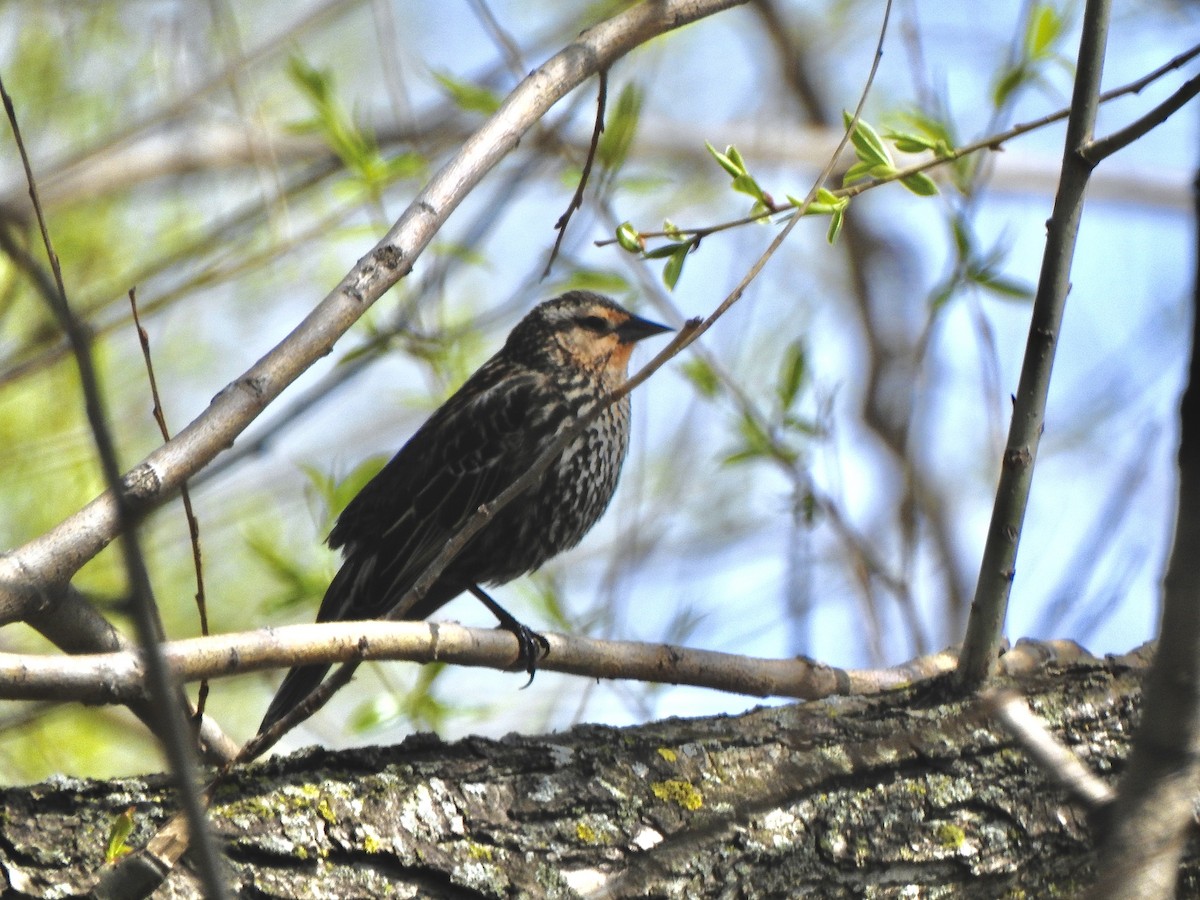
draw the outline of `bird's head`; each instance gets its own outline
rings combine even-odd
[[[612,386],[624,379],[634,344],[641,339],[672,329],[634,315],[607,297],[587,291],[572,291],[538,305],[518,323],[509,336],[507,347],[527,359],[536,359],[553,367],[570,366],[590,372]]]

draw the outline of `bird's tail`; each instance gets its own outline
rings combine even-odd
[[[320,684],[332,666],[321,663],[294,667],[288,672],[272,700],[258,729],[259,734],[264,732],[307,698]]]

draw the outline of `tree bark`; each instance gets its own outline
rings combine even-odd
[[[333,752],[314,748],[246,768],[218,788],[211,815],[241,897],[750,897],[1071,896],[1093,880],[1095,857],[1089,815],[1066,798],[975,702],[947,698],[944,681],[936,680],[887,694],[757,709],[739,716],[663,721],[629,729],[584,725],[558,735],[446,742],[416,734],[398,745]],[[174,812],[164,777],[98,782],[64,779],[0,792],[0,885],[25,897],[61,897],[87,893],[102,867],[107,831],[119,812],[135,807],[134,847]],[[1111,782],[1119,773],[1140,704],[1141,657],[1044,669],[1012,682],[1053,730],[1093,770]],[[198,897],[196,883],[185,866],[178,866],[154,897]],[[1181,895],[1196,895],[1200,866],[1193,846],[1181,871]]]

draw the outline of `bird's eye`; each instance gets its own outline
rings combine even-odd
[[[578,321],[579,325],[588,330],[603,334],[613,331],[613,323],[609,320],[603,317],[595,315],[581,317]]]

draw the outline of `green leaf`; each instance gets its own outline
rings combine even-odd
[[[1015,279],[989,272],[980,272],[972,280],[982,288],[1002,298],[1021,301],[1028,301],[1034,298],[1034,290],[1028,285]]]
[[[644,242],[636,228],[630,222],[626,221],[619,226],[616,231],[616,240],[621,247],[628,252],[640,254],[644,248]]]
[[[1029,71],[1023,63],[1003,71],[994,86],[992,100],[994,107],[998,109],[1006,105],[1011,96],[1029,79]]]
[[[785,197],[791,206],[798,209],[804,206],[804,199],[786,192]],[[820,202],[820,191],[825,191],[826,195],[830,193],[823,188],[818,191],[817,199],[813,203]],[[806,211],[806,214],[812,214],[812,204],[810,204]]]
[[[411,151],[400,153],[386,160],[384,177],[389,181],[407,178],[418,178],[424,175],[428,167],[428,161],[426,157],[416,152]]]
[[[388,455],[379,454],[366,457],[343,478],[335,482],[331,493],[326,495],[331,511],[335,515],[340,513],[349,503],[382,469],[389,459]]]
[[[761,450],[747,448],[735,452],[728,455],[723,458],[722,463],[726,465],[735,465],[754,460],[763,458],[765,455]]]
[[[906,132],[899,132],[888,130],[884,135],[887,139],[892,141],[897,150],[907,153],[918,153],[932,150],[936,147],[936,143],[933,139]]]
[[[853,164],[847,171],[843,179],[843,185],[845,186],[862,179],[885,179],[895,174],[896,170],[892,164],[872,163],[864,160]]]
[[[803,517],[806,524],[811,525],[815,523],[819,507],[815,495],[810,491],[804,493],[802,504]]]
[[[448,72],[433,72],[434,77],[457,106],[464,111],[481,113],[489,116],[498,109],[502,102],[500,96],[491,89],[470,83],[456,78]]]
[[[553,292],[557,294],[572,290],[588,290],[613,295],[623,294],[632,291],[632,286],[627,279],[612,271],[582,268],[573,271],[564,279],[556,283]]]
[[[843,177],[843,186],[847,186],[855,182],[866,178],[870,168],[870,165],[862,161],[858,161],[849,167]]]
[[[705,140],[705,146],[708,151],[713,157],[730,176],[735,178],[745,173],[744,167],[738,165],[726,154],[720,152],[709,142]]]
[[[844,210],[848,206],[850,197],[840,197],[825,188],[819,188],[813,201],[805,208],[804,215],[831,215],[840,210]],[[787,193],[786,198],[791,205],[799,209],[804,203],[803,199]]]
[[[827,242],[831,245],[835,244],[839,236],[844,224],[844,208],[833,211],[829,227],[827,234]]]
[[[690,249],[691,244],[680,244],[676,251],[669,257],[663,271],[663,281],[669,290],[673,290],[682,272],[686,256]]]
[[[130,806],[117,816],[110,827],[106,844],[105,855],[105,863],[113,864],[123,857],[131,853],[132,849],[126,843],[134,828],[134,820],[135,806]]]
[[[961,215],[957,215],[952,219],[951,228],[958,261],[964,262],[974,255],[974,240],[966,222]]]
[[[799,433],[807,437],[824,437],[826,433],[817,423],[809,419],[789,414],[783,417],[782,424],[787,430]]]
[[[687,243],[672,242],[644,252],[644,258],[649,259],[662,259],[667,258],[673,255],[678,251],[680,247],[689,247]]]
[[[721,385],[715,370],[704,360],[697,356],[692,356],[681,368],[682,374],[691,382],[699,394],[707,399],[715,398],[719,393]]]
[[[937,186],[928,176],[921,172],[911,174],[900,179],[901,183],[911,192],[919,196],[932,196],[938,194],[938,190]]]
[[[851,134],[851,141],[860,160],[873,166],[883,165],[892,166],[893,162],[885,145],[874,129],[864,120],[860,118],[854,125]],[[854,116],[844,110],[843,114],[845,127],[850,128]]]
[[[772,457],[772,439],[755,416],[747,412],[742,414],[739,420],[738,427],[744,443],[744,448],[735,455],[742,456],[747,459],[755,457]]]
[[[1047,57],[1063,32],[1064,22],[1058,11],[1048,4],[1037,4],[1031,9],[1026,31],[1025,42],[1026,52],[1031,58],[1038,59]]]
[[[624,165],[636,134],[644,99],[644,92],[634,83],[630,82],[623,87],[609,117],[597,147],[597,158],[603,167],[611,171],[617,171]]]
[[[786,410],[791,407],[804,383],[807,372],[807,361],[805,348],[802,342],[798,340],[789,345],[785,352],[777,392],[782,409]]]
[[[734,190],[748,195],[761,202],[764,202],[764,195],[761,188],[752,176],[746,174],[742,174],[735,177],[732,182],[732,186]]]
[[[950,127],[947,123],[918,111],[906,111],[899,115],[900,121],[907,127],[903,130],[888,130],[884,135],[894,142],[897,148],[904,152],[916,152],[931,151],[939,158],[945,158],[951,155],[957,143]]]
[[[332,92],[332,75],[326,70],[319,70],[309,65],[306,60],[296,54],[291,54],[288,59],[287,72],[290,79],[298,86],[313,100],[324,103],[330,96]]]
[[[416,152],[401,153],[387,160],[380,151],[372,134],[357,125],[348,111],[339,103],[333,88],[332,75],[311,66],[299,55],[289,57],[288,75],[313,107],[314,117],[291,125],[292,130],[318,133],[357,180],[336,187],[351,189],[355,195],[348,199],[354,203],[363,189],[376,198],[383,186],[399,178],[424,176],[427,160]]]

